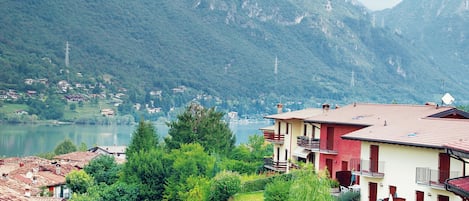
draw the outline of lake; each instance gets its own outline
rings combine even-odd
[[[51,152],[61,142],[68,137],[77,145],[83,142],[89,147],[97,145],[109,146],[110,145],[125,145],[129,144],[132,134],[137,126],[120,125],[110,126],[84,125],[45,125],[23,124],[0,124],[0,157],[23,156],[35,155],[39,153]],[[255,121],[247,123],[230,123],[230,128],[236,136],[236,144],[247,143],[249,135],[262,135],[260,128],[270,125],[270,121]],[[168,128],[165,124],[155,124],[158,133],[162,138],[167,134]]]

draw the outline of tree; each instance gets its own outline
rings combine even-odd
[[[210,178],[216,174],[212,171],[214,170],[215,158],[206,153],[201,145],[196,143],[191,144],[183,144],[180,149],[176,149],[172,150],[169,156],[172,163],[170,167],[171,173],[167,179],[167,183],[165,187],[164,196],[165,200],[180,200],[183,198],[180,197],[183,193],[191,190],[192,186],[187,182],[189,177],[203,177]]]
[[[305,167],[293,173],[292,183],[290,188],[289,195],[289,200],[292,201],[300,200],[305,201],[333,201],[334,199],[330,192],[331,181],[326,172],[320,172],[316,174],[312,165],[306,165]]]
[[[136,130],[133,132],[131,141],[129,146],[127,147],[126,152],[126,157],[131,158],[133,154],[138,152],[143,151],[143,152],[148,151],[158,146],[159,141],[158,136],[153,125],[149,122],[145,122],[144,120],[141,120]]]
[[[167,124],[169,128],[168,135],[165,139],[165,143],[169,149],[178,149],[182,144],[195,143],[201,144],[205,149],[207,151],[211,153],[218,153],[224,155],[228,154],[234,147],[235,142],[235,138],[227,123],[223,121],[224,112],[216,112],[214,108],[206,109],[195,103],[191,103],[183,113],[177,116],[177,120]]]
[[[72,152],[77,151],[77,148],[70,139],[65,139],[64,141],[57,145],[55,149],[54,148],[54,153],[57,155],[66,154]]]
[[[140,150],[132,154],[128,159],[123,168],[122,174],[123,176],[123,181],[132,185],[135,185],[139,190],[138,196],[138,200],[161,200],[162,196],[165,186],[166,179],[169,173],[169,166],[168,160],[164,157],[164,153],[162,149],[153,147],[149,150]]]
[[[84,171],[82,170],[78,170],[80,171],[73,171],[66,175],[66,185],[70,188],[72,192],[80,193],[85,193],[87,190],[87,188],[93,185],[93,178]]]
[[[241,186],[241,182],[239,174],[229,171],[225,171],[218,173],[213,179],[213,181],[210,190],[210,195],[209,200],[214,201],[224,201],[228,200],[228,199],[239,191]]]
[[[116,162],[115,161],[113,156],[106,155],[102,155],[90,161],[91,162],[84,167],[84,171],[90,175],[94,178],[95,183],[99,184],[100,183],[104,183],[108,185],[110,185],[114,183],[118,180],[118,176],[120,169]]]
[[[71,103],[69,106],[69,108],[71,111],[75,111],[77,106],[75,103]]]

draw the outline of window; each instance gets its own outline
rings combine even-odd
[[[304,124],[304,131],[303,135],[306,136],[307,136],[307,130],[308,128],[307,124]]]
[[[277,147],[277,159],[276,157],[278,163],[280,156],[280,147]]]
[[[282,124],[279,120],[278,125],[278,133],[279,135],[282,134],[281,129],[281,124]]]
[[[285,149],[285,161],[289,160],[288,159],[288,151],[289,150]]]
[[[437,201],[449,201],[449,197],[447,196],[442,195],[438,195]]]
[[[291,124],[292,123],[287,123],[286,126],[286,135],[290,134]]]
[[[391,196],[392,194],[393,198],[397,197],[396,190],[397,192],[397,187],[395,186],[389,186],[389,192]]]

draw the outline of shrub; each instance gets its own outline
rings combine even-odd
[[[340,194],[337,200],[338,201],[359,201],[360,199],[360,192],[348,191],[350,192],[347,192]]]
[[[239,174],[229,171],[225,171],[218,173],[214,178],[210,189],[210,193],[209,200],[216,201],[222,201],[227,200],[232,196],[237,193],[240,189],[240,183],[241,183]]]
[[[281,177],[276,177],[272,182],[266,185],[264,193],[264,201],[283,201],[288,200],[289,196],[289,190],[291,185],[291,181],[288,179]]]

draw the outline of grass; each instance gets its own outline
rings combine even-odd
[[[3,104],[2,108],[1,106],[0,108],[0,112],[6,114],[12,114],[16,111],[21,110],[27,110],[28,108],[28,106],[24,104]]]
[[[234,195],[233,199],[230,200],[235,201],[247,201],[245,200],[254,201],[262,201],[264,200],[263,193],[265,192],[261,191],[256,191],[258,192],[241,193]]]

